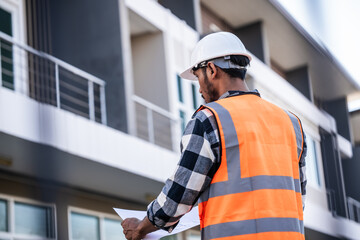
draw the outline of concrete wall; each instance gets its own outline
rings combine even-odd
[[[305,228],[305,239],[308,240],[339,240],[343,238],[339,238],[328,235],[325,234],[311,229]]]
[[[229,24],[228,24],[222,19],[216,15],[216,14],[203,4],[201,4],[201,11],[202,29],[202,33],[205,34],[213,32],[216,29],[213,29],[215,26],[224,31],[230,31],[230,33],[233,29],[232,30]]]
[[[131,37],[132,56],[133,62],[134,90],[135,94],[169,111],[169,106],[167,81],[165,55],[163,35],[161,32],[157,32]]]
[[[63,0],[61,1],[50,1],[51,36],[52,42],[52,51],[55,56],[106,81],[106,89],[107,121],[109,126],[122,131],[127,132],[127,127],[125,97],[122,56],[119,9],[118,0],[99,1],[95,0]]]
[[[174,170],[179,158],[178,152],[172,152],[143,140],[89,120],[82,117],[46,104],[42,104],[27,97],[4,88],[0,88],[0,123],[0,155],[3,151],[5,156],[14,157],[14,167],[19,166],[17,171],[26,172],[32,169],[26,166],[33,166],[33,162],[29,161],[30,157],[40,164],[49,160],[45,157],[41,158],[33,153],[43,151],[36,148],[37,144],[51,146],[56,152],[60,151],[68,155],[76,156],[80,161],[56,154],[59,164],[71,167],[74,177],[79,176],[79,172],[74,171],[76,165],[81,173],[86,174],[89,179],[83,182],[86,186],[98,184],[105,178],[92,178],[90,172],[85,172],[91,169],[101,174],[98,167],[84,170],[87,163],[96,162],[106,167],[125,171],[132,174],[149,178],[143,180],[155,187],[155,182],[150,183],[149,179],[163,183],[169,176],[169,172]],[[5,134],[26,142],[26,146],[21,144],[17,145],[7,136],[1,137]],[[65,176],[62,181],[72,181],[75,180]],[[105,184],[111,187],[118,187],[122,184]],[[104,186],[98,189],[104,190]],[[89,180],[94,182],[90,184]],[[131,188],[126,191],[131,191]]]

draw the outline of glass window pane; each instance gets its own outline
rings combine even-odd
[[[94,216],[83,214],[72,212],[71,215],[71,235],[73,240],[100,240],[99,222],[99,218]]]
[[[177,76],[178,93],[178,98],[180,102],[183,102],[183,95],[182,84],[182,80],[180,76],[178,75]]]
[[[168,236],[160,238],[162,240],[178,240],[177,235],[172,235]]]
[[[37,206],[29,204],[15,202],[15,231],[16,233],[46,237],[53,237],[52,209],[49,207],[45,207]]]
[[[196,86],[193,84],[191,84],[192,88],[193,105],[193,108],[196,109],[198,108],[197,97],[197,93],[196,93],[197,91]]]
[[[306,176],[307,174],[308,183],[313,186],[319,186],[321,185],[318,167],[317,157],[315,141],[308,135],[306,137],[307,148],[306,165]]]
[[[0,231],[7,232],[8,230],[8,225],[7,227],[8,220],[7,213],[8,209],[7,205],[7,201],[0,199]]]
[[[13,73],[14,75],[13,66],[13,51],[12,44],[9,42],[4,40],[0,40],[1,65],[2,83],[3,86],[12,89],[14,89],[14,84]],[[8,12],[0,8],[0,31],[12,36],[12,27],[11,14]]]
[[[104,222],[104,230],[105,240],[126,240],[126,239],[123,233],[123,229],[121,225],[121,222],[117,220],[107,219],[105,217]]]
[[[8,12],[1,8],[0,9],[0,31],[1,31],[8,35],[12,36],[12,28],[11,13]]]
[[[192,232],[188,234],[186,240],[200,240],[201,238],[200,232],[196,233],[194,232]]]
[[[184,132],[186,125],[185,127],[186,121],[186,115],[184,111],[180,110],[179,112],[181,124],[180,122],[181,126],[182,133],[183,132]]]

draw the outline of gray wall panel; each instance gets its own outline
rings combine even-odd
[[[184,20],[187,24],[193,28],[193,29],[198,30],[197,25],[196,13],[195,4],[197,4],[197,0],[184,0],[180,1],[176,0],[159,0],[159,3],[166,8],[170,9],[171,12],[179,18]]]
[[[235,30],[235,34],[239,37],[244,44],[247,49],[248,50],[263,62],[267,64],[269,64],[269,59],[267,59],[266,50],[264,47],[264,36],[262,22],[257,22],[239,28]]]
[[[50,1],[51,28],[51,32],[53,48],[53,54],[57,57],[106,81],[106,94],[107,118],[109,126],[122,131],[127,132],[127,128],[124,80],[122,57],[119,6],[117,0],[98,1],[96,0],[64,0],[60,1]]]
[[[311,83],[308,71],[308,67],[307,66],[303,66],[292,70],[287,72],[286,75],[286,80],[290,83],[297,89],[306,97],[311,101],[313,101],[312,91],[311,87]]]
[[[359,190],[360,176],[359,172],[360,168],[360,145],[358,145],[353,148],[353,157],[350,159],[344,159],[343,162],[343,166],[344,176],[346,191],[347,195],[354,199],[355,199],[360,202],[360,192]]]

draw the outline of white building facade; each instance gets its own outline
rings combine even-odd
[[[232,31],[241,38],[253,56],[246,80],[251,88],[258,89],[263,98],[295,113],[301,118],[307,136],[308,150],[307,165],[308,177],[307,200],[305,212],[306,239],[360,239],[360,204],[356,189],[347,178],[352,163],[360,160],[356,153],[357,134],[351,128],[355,117],[347,112],[347,96],[359,92],[360,88],[321,46],[307,35],[275,1],[211,1],[190,0],[182,1],[126,0],[91,1],[7,0],[0,0],[0,222],[0,239],[124,239],[119,219],[111,207],[145,210],[147,204],[157,196],[166,180],[175,168],[180,156],[179,149],[181,133],[192,114],[203,102],[199,95],[197,83],[180,79],[179,74],[189,63],[191,50],[202,35],[221,30]],[[168,239],[200,239],[200,231],[196,228]]]

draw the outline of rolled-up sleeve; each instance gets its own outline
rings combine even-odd
[[[196,114],[194,118],[187,124],[181,142],[181,157],[174,173],[166,182],[161,192],[155,200],[149,204],[147,214],[150,221],[157,227],[171,232],[176,226],[180,218],[185,214],[190,211],[197,201],[202,192],[209,186],[211,180],[217,169],[216,159],[218,158],[219,146],[217,132],[214,128],[215,121],[211,113],[206,110],[202,110]]]
[[[306,136],[304,132],[303,133],[303,139],[304,137],[303,143],[303,147],[302,154],[299,161],[300,180],[301,187],[302,201],[303,209],[305,208],[306,190],[307,181],[306,172],[306,159],[307,151]]]

